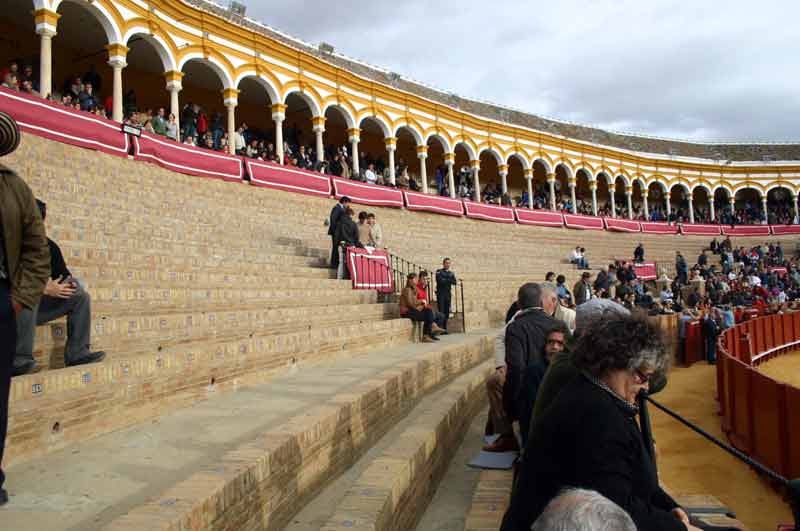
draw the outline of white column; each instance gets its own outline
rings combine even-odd
[[[480,176],[480,160],[474,160],[470,162],[473,175],[473,182],[475,191],[473,200],[476,202],[481,202]]]
[[[349,140],[351,144],[351,153],[353,169],[353,175],[357,175],[360,173],[359,162],[359,147],[360,135],[359,137],[360,129],[348,129]]]
[[[322,162],[325,158],[325,144],[323,141],[322,135],[325,133],[325,116],[320,116],[315,118],[314,119],[314,136],[316,136],[317,144],[316,142],[317,158],[317,162]]]
[[[182,83],[179,81],[168,81],[166,85],[167,90],[170,94],[170,114],[174,115],[178,133],[177,136],[177,140],[180,141],[180,125],[179,121],[180,117],[180,111],[179,94],[182,89]]]
[[[670,200],[671,196],[670,192],[666,192],[664,196],[665,202],[666,214],[664,215],[668,218],[671,212],[671,205]]]
[[[645,220],[649,220],[649,212],[648,197],[649,189],[645,190],[644,189],[643,198],[643,211]]]
[[[611,208],[611,214],[612,218],[617,218],[616,214],[615,191],[615,185],[609,185],[609,192]]]
[[[550,210],[555,211],[556,209],[555,184],[555,175],[550,173],[547,177],[547,181],[549,186],[549,196]]]
[[[590,183],[592,198],[592,211],[594,216],[598,216],[597,193],[597,187],[596,180]]]
[[[419,151],[417,155],[420,162],[420,176],[422,183],[422,192],[426,194],[428,193],[428,183],[426,161],[427,157],[427,153]],[[425,148],[427,146],[419,146]]]
[[[730,208],[731,218],[732,220],[735,215],[735,198],[736,197],[732,196],[729,198]]]
[[[39,90],[41,95],[46,98],[51,95],[52,91],[52,38],[56,35],[55,31],[46,27],[40,27],[36,29],[40,37],[40,69],[39,67],[40,77]]]
[[[124,58],[112,57],[108,64],[113,68],[113,96],[112,119],[118,122],[122,122],[123,118],[123,92],[122,71],[126,64]]]
[[[227,111],[227,121],[228,143],[228,152],[231,154],[235,154],[236,147],[235,140],[236,129],[235,116],[235,110],[237,105],[237,101],[227,100],[225,104]]]
[[[626,198],[628,215],[628,219],[631,220],[633,219],[632,194],[632,189],[626,188],[625,192]]]
[[[283,110],[279,111],[275,111],[273,106],[272,118],[275,124],[275,143],[276,153],[278,157],[279,164],[284,164],[284,156],[283,123],[285,116]]]
[[[798,224],[798,223],[800,219],[800,210],[798,206],[798,199],[796,195],[793,199],[794,224]]]
[[[762,223],[764,224],[768,224],[768,220],[767,201],[767,197],[765,194],[762,198]]]
[[[394,140],[386,139],[386,147],[388,154],[389,179],[392,186],[396,185],[395,153],[396,147]]]
[[[709,200],[709,205],[710,221],[713,222],[716,220],[715,206],[714,203],[713,194],[712,196]]]
[[[499,171],[498,174],[500,176],[501,182],[501,192],[504,194],[508,193],[508,186],[507,181],[508,171]]]
[[[526,181],[528,194],[528,208],[533,210],[533,203],[534,199],[533,194],[533,169],[527,169],[524,176]]]
[[[689,223],[693,223],[695,222],[694,217],[693,198],[691,192],[690,192],[688,204],[689,208]]]
[[[576,183],[574,180],[570,180],[568,183],[570,189],[570,193],[572,209],[572,213],[577,215],[576,188]]]
[[[447,173],[449,192],[451,198],[457,198],[457,191],[455,185],[454,174],[454,154],[445,154],[445,163],[447,167]],[[453,157],[453,158],[448,158],[448,156]]]

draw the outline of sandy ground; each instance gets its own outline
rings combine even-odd
[[[779,381],[790,384],[796,387],[800,387],[800,351],[796,351],[788,354],[781,355],[758,366],[758,370],[764,374]]]

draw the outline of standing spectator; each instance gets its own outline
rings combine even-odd
[[[367,183],[372,184],[376,184],[377,180],[377,176],[374,169],[374,166],[371,162],[367,167],[365,174],[365,179]]]
[[[680,251],[676,251],[676,256],[675,267],[678,278],[680,283],[685,285],[688,281],[688,265],[685,259],[682,255]]]
[[[634,251],[634,262],[641,263],[639,262],[644,262],[645,258],[645,251],[642,243],[640,242]]]
[[[102,79],[98,73],[94,64],[91,64],[88,71],[84,74],[82,80],[83,84],[90,84],[99,92],[102,86]]]
[[[369,245],[370,239],[370,231],[371,227],[367,221],[368,217],[368,213],[364,211],[360,211],[358,215],[358,240],[361,245],[365,247]]]
[[[367,220],[370,226],[370,238],[369,245],[377,249],[384,249],[385,247],[382,232],[381,226],[377,223],[375,213],[369,213]]]
[[[3,458],[8,421],[8,409],[12,367],[17,338],[16,327],[17,316],[25,309],[31,310],[36,307],[42,294],[49,273],[50,261],[44,225],[30,188],[12,171],[0,164],[0,350],[0,422],[0,466]],[[0,113],[0,156],[4,156],[14,151],[19,144],[20,136],[17,125],[11,117],[4,113]],[[0,507],[8,502],[8,494],[3,488],[5,476],[0,467]]]
[[[93,90],[93,85],[90,83],[85,83],[82,91],[78,95],[78,99],[80,103],[80,110],[92,112],[98,105],[98,100]]]
[[[165,117],[165,109],[162,107],[158,109],[158,110],[156,115],[152,118],[151,122],[154,133],[163,136],[167,136],[167,121]]]
[[[584,271],[581,276],[581,279],[573,286],[573,295],[575,299],[575,303],[576,307],[593,298],[593,294],[592,285],[590,281],[591,275],[590,271]]]
[[[167,138],[177,141],[178,139],[178,125],[176,121],[176,118],[174,114],[169,114],[169,120],[166,125],[165,134]]]
[[[443,315],[443,323],[442,327],[446,332],[448,328],[448,321],[451,309],[451,305],[452,289],[457,285],[457,280],[455,275],[451,268],[451,258],[444,258],[442,268],[438,269],[435,274],[436,286],[436,296],[438,308]]]
[[[338,244],[336,240],[337,230],[340,219],[344,214],[346,209],[349,208],[351,201],[349,197],[343,196],[336,205],[332,208],[328,222],[328,235],[331,236],[332,242],[332,248],[330,260],[330,265],[332,269],[338,269],[339,261],[339,255]]]

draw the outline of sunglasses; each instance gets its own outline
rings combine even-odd
[[[647,375],[642,372],[637,368],[633,373],[634,377],[639,385],[643,385],[649,382],[653,375]]]

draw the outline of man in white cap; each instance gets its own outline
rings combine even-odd
[[[16,173],[0,164],[0,466],[2,462],[8,422],[8,408],[12,366],[16,345],[16,316],[24,309],[34,309],[38,303],[50,274],[50,257],[44,225],[32,191]],[[13,152],[19,144],[20,134],[16,122],[5,113],[0,113],[0,157]],[[3,488],[5,477],[0,468],[0,506],[8,502],[8,494]]]

